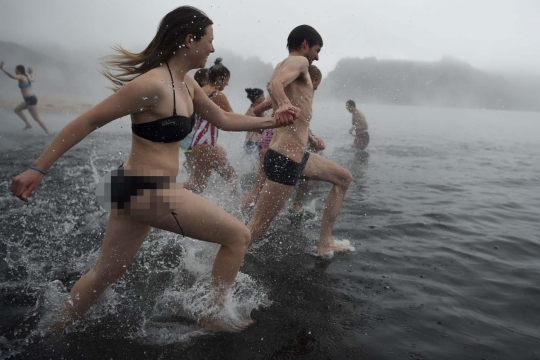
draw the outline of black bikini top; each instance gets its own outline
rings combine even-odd
[[[169,71],[171,77],[173,93],[173,101],[174,103],[173,116],[145,123],[137,124],[132,124],[132,132],[138,136],[153,142],[167,143],[178,142],[187,137],[192,130],[195,122],[195,117],[194,113],[190,118],[181,115],[177,115],[176,111],[175,92],[174,82],[171,71],[167,62],[165,62]],[[186,87],[191,98],[191,95],[186,83]]]

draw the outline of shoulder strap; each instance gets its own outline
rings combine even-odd
[[[172,84],[173,94],[173,102],[174,106],[173,111],[173,116],[177,116],[176,110],[175,93],[175,89],[174,82],[173,78],[172,73],[169,66],[167,62],[165,60],[165,63],[167,67],[170,74]]]

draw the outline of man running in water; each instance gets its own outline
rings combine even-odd
[[[302,25],[292,30],[287,41],[289,56],[277,65],[268,87],[276,119],[288,119],[292,121],[296,113],[297,119],[293,125],[276,130],[264,160],[265,181],[252,218],[248,224],[252,237],[252,242],[266,233],[272,221],[287,201],[300,177],[332,183],[333,186],[327,198],[321,226],[320,240],[316,252],[320,255],[333,251],[342,251],[350,249],[350,245],[334,242],[332,235],[332,228],[340,210],[343,198],[352,179],[350,172],[335,163],[316,154],[306,153],[309,125],[312,114],[313,86],[308,73],[308,67],[314,60],[318,60],[323,41],[319,33],[312,26]]]

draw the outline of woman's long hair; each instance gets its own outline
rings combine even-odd
[[[206,27],[213,24],[209,17],[203,12],[191,6],[181,6],[170,12],[162,19],[158,27],[157,33],[146,49],[139,53],[133,53],[125,49],[118,45],[112,48],[118,52],[118,54],[106,57],[101,61],[104,67],[101,73],[114,83],[113,91],[117,90],[128,82],[141,75],[159,66],[173,55],[183,46],[186,36],[190,34],[194,36],[194,41],[200,41],[202,37],[206,34]]]

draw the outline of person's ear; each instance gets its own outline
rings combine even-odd
[[[189,49],[190,48],[191,48],[192,43],[194,40],[194,36],[191,34],[189,34],[185,37],[184,46]]]

